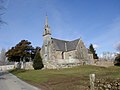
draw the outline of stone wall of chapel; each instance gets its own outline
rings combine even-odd
[[[43,64],[46,64],[45,57],[45,47],[43,45],[40,51],[40,54],[42,58]]]
[[[55,51],[55,53],[54,54],[56,55],[54,55],[55,59],[62,59],[62,51]]]
[[[42,58],[43,60],[44,58],[44,52],[45,54],[44,50],[44,46],[43,45],[40,51],[40,54]]]
[[[93,63],[94,65],[95,61],[93,58],[93,54],[88,54],[88,63],[92,65]]]
[[[52,46],[50,42],[46,45],[44,43],[43,45],[40,52],[41,56],[43,60],[43,63],[45,59],[45,55],[47,55],[47,60],[51,59],[52,54],[51,50],[52,51],[51,45]]]
[[[52,60],[53,50],[53,46],[50,42],[48,45],[48,48],[49,60]]]
[[[90,59],[93,59],[93,54],[88,54],[88,58]]]
[[[50,61],[51,60],[61,59],[61,51],[56,51],[55,48],[54,44],[51,42],[49,51],[50,55],[49,53],[50,57]]]
[[[81,41],[79,41],[79,42],[76,49],[77,49],[77,54],[79,59],[88,59],[88,53],[86,48],[83,42]]]
[[[59,51],[55,51],[53,55],[52,56],[56,59],[68,59],[73,58],[74,59],[78,59],[78,57],[76,53],[77,53],[77,50],[72,50],[74,51],[65,52]]]
[[[73,51],[64,52],[64,59],[78,59],[77,54],[76,55],[77,50],[73,50]]]

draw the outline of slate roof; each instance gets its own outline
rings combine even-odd
[[[67,51],[70,51],[75,50],[80,39],[78,39],[71,41],[67,41],[58,39],[52,38],[52,41],[54,45],[55,50],[60,51],[65,51],[63,52]]]

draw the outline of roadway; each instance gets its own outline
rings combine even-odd
[[[38,88],[31,85],[17,78],[17,77],[10,73],[6,72],[4,72],[0,71],[0,90],[41,90],[39,89]]]

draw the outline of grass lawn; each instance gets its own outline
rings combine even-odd
[[[86,65],[85,66],[81,66],[77,67],[69,68],[57,70],[26,70],[28,71],[24,70],[17,70],[9,71],[18,77],[19,78],[29,83],[41,88],[41,89],[46,90],[88,90],[89,82],[89,74],[95,73],[96,74],[96,78],[110,78],[108,79],[120,78],[120,67],[110,67],[104,68],[106,67],[102,67]]]

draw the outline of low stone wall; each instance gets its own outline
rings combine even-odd
[[[14,65],[2,65],[4,66],[0,66],[0,70],[5,71],[14,69]]]
[[[120,79],[97,79],[95,83],[95,90],[120,90]]]
[[[71,68],[71,67],[83,65],[82,59],[81,61],[77,59],[58,59],[56,60],[51,60],[47,61],[44,65],[44,69],[54,69],[67,68]]]
[[[99,61],[100,60],[96,61],[94,65],[99,66],[107,67],[112,66],[114,66],[114,63],[111,61],[103,61],[105,60],[101,61],[103,60]]]
[[[26,62],[25,70],[26,68],[26,70],[30,69],[34,69],[33,66],[33,62]]]
[[[57,59],[56,62],[58,64],[65,64],[74,63],[78,63],[82,62],[78,59]],[[51,61],[52,61],[52,60],[51,59]]]
[[[26,69],[26,70],[30,69],[34,69],[33,66],[33,62],[25,62],[27,63],[20,62],[21,63],[21,69],[24,69],[22,68]],[[20,67],[18,65],[19,62],[16,62],[14,64],[15,68],[16,68]],[[26,68],[24,68],[24,67],[25,67]]]

